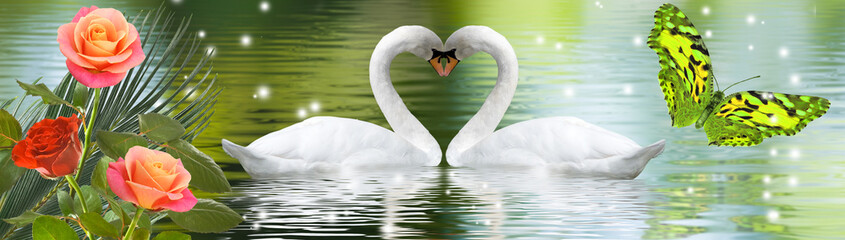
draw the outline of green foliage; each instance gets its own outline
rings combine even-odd
[[[145,135],[152,140],[159,142],[165,142],[177,139],[185,133],[185,128],[177,121],[167,116],[156,113],[151,113],[145,114],[138,115],[141,133]]]
[[[224,192],[231,191],[231,187],[224,175],[221,168],[216,164],[212,158],[198,150],[194,146],[182,139],[167,142],[167,152],[171,154],[173,157],[181,159],[184,166],[191,174],[191,180],[190,185],[198,188],[204,191],[213,192]]]
[[[146,147],[148,143],[146,139],[134,133],[101,131],[97,131],[97,143],[103,153],[110,158],[115,159],[123,158],[131,147],[138,146]]]
[[[16,166],[11,158],[11,149],[0,150],[0,195],[11,189],[21,176],[25,173],[27,169]]]
[[[61,190],[59,190],[56,195],[59,206],[63,215],[67,216],[75,212],[74,209],[73,199],[71,197],[68,193],[68,192]]]
[[[117,228],[108,222],[96,212],[87,212],[79,215],[79,220],[87,230],[94,234],[105,237],[119,238],[119,233]]]
[[[181,227],[194,232],[206,233],[215,232],[222,232],[236,226],[244,220],[240,215],[221,203],[208,199],[200,199],[192,210],[185,212],[176,212],[170,211],[168,214],[173,222]]]
[[[32,236],[34,240],[67,240],[72,239],[76,240],[78,239],[77,235],[72,228],[62,221],[52,216],[48,216],[44,215],[36,218],[33,224],[32,231]]]
[[[149,230],[145,228],[137,228],[135,230],[130,238],[132,240],[148,240],[151,234]]]
[[[75,85],[74,89],[72,101],[73,106],[82,107],[84,108],[87,105],[88,97],[89,92],[87,87],[82,84],[78,82],[77,82],[73,84]]]
[[[181,137],[189,142],[195,138],[208,126],[217,97],[221,90],[217,84],[217,77],[211,70],[210,55],[195,34],[191,35],[188,29],[190,18],[179,19],[165,9],[161,8],[138,15],[133,22],[141,35],[142,45],[147,56],[143,63],[129,71],[125,79],[115,86],[103,88],[96,120],[92,124],[94,131],[127,132],[140,132],[138,114],[157,113],[172,116],[185,130]],[[46,85],[19,83],[31,95],[40,96],[43,102],[54,105],[35,103],[11,112],[19,121],[24,130],[41,119],[72,115],[77,112],[70,105],[87,107],[86,112],[90,112],[90,92],[80,86],[70,74],[66,75],[52,92]],[[7,200],[0,211],[0,219],[18,216],[40,201],[59,181],[44,180],[36,171],[27,171],[7,193]],[[94,149],[80,170],[79,184],[84,186],[91,181],[101,181],[91,176],[98,164],[96,160],[106,154],[116,159],[126,153],[112,149]],[[66,191],[59,189],[57,196],[59,201],[48,201],[38,212],[62,212],[66,214],[75,213],[74,201]],[[110,212],[114,217],[121,218],[122,225],[128,225],[126,208],[114,207]],[[0,237],[15,229],[13,225],[0,221]],[[16,239],[35,232],[26,227],[13,234],[11,238]],[[139,145],[148,146],[145,138],[135,135],[139,138],[125,139]],[[105,197],[112,206],[129,204]],[[145,216],[140,224],[150,226],[150,216]],[[141,228],[136,231],[143,233],[149,238],[149,230]],[[11,106],[11,101],[0,103],[4,107]],[[98,144],[109,141],[94,138]],[[1,177],[2,183],[13,182]],[[98,201],[100,197],[88,197]],[[101,205],[92,209],[99,211]],[[137,141],[144,138],[144,143]]]
[[[19,140],[22,138],[22,130],[19,122],[8,112],[4,109],[0,109],[0,136],[0,146],[11,146],[15,144]]]
[[[27,211],[17,217],[6,219],[4,219],[5,222],[16,225],[17,226],[23,226],[31,223],[38,217],[43,215],[32,211]]]
[[[46,85],[42,83],[38,84],[30,84],[24,83],[18,80],[17,82],[22,89],[25,90],[27,95],[37,96],[42,98],[43,103],[48,104],[54,105],[58,104],[63,105],[72,105],[68,101],[58,96],[49,89]]]
[[[80,186],[80,190],[84,196],[86,206],[89,212],[94,212],[99,214],[102,210],[102,202],[99,196],[96,192],[92,187],[88,185],[83,185],[85,186]],[[74,196],[73,203],[75,213],[79,215],[83,213],[82,209],[82,202],[78,196],[78,192],[75,198]]]
[[[166,231],[160,233],[155,237],[151,240],[190,240],[192,236],[183,233],[171,231]]]
[[[91,177],[91,185],[98,193],[107,198],[113,195],[108,184],[107,177],[107,170],[110,163],[115,161],[107,156],[103,156],[98,162]]]

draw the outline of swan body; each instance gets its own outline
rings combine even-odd
[[[401,26],[383,37],[374,50],[370,63],[370,80],[374,96],[380,108],[394,131],[389,130],[371,123],[353,119],[334,117],[313,117],[262,137],[244,147],[223,139],[222,146],[226,153],[239,160],[247,173],[254,178],[263,178],[276,177],[291,173],[320,172],[361,168],[411,166],[435,166],[440,163],[442,155],[439,145],[430,133],[409,111],[392,85],[389,74],[390,63],[395,56],[403,52],[410,52],[417,56],[427,60],[439,57],[433,49],[440,49],[443,43],[432,31],[420,26]]]
[[[459,132],[449,144],[446,154],[447,162],[452,166],[464,166],[480,168],[490,167],[539,168],[576,175],[631,179],[639,175],[649,160],[660,154],[663,150],[666,141],[662,140],[646,147],[642,147],[629,138],[586,122],[574,117],[553,117],[530,120],[517,123],[495,131],[515,93],[518,77],[518,63],[514,50],[504,36],[487,27],[481,26],[467,26],[453,33],[445,43],[444,50],[454,49],[454,55],[449,57],[449,63],[445,71],[449,74],[459,61],[480,51],[490,54],[496,61],[499,69],[497,82],[480,109]]]

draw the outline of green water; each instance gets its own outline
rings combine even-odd
[[[194,235],[198,238],[343,238],[499,238],[685,238],[706,239],[749,238],[845,238],[845,130],[845,80],[845,4],[840,1],[676,1],[703,34],[712,57],[714,73],[723,86],[758,74],[763,77],[737,86],[730,91],[753,89],[822,96],[832,101],[831,110],[795,136],[767,139],[759,146],[744,148],[708,147],[705,134],[693,127],[672,128],[656,77],[659,68],[656,55],[644,43],[653,23],[653,13],[664,1],[268,1],[269,11],[261,11],[259,1],[201,1],[183,0],[164,3],[182,17],[193,14],[192,30],[205,32],[204,43],[217,50],[212,63],[226,89],[220,97],[212,123],[195,143],[222,165],[236,192],[218,197],[248,219],[230,232],[214,235]],[[272,180],[250,180],[237,162],[220,149],[221,137],[245,145],[261,136],[313,116],[335,116],[361,119],[389,128],[373,98],[368,79],[368,59],[379,38],[396,27],[411,24],[427,26],[444,39],[456,29],[469,24],[488,25],[508,38],[520,60],[520,86],[501,126],[533,118],[564,115],[575,116],[624,135],[643,145],[666,138],[666,149],[633,181],[593,179],[539,178],[516,172],[490,172],[442,167],[409,172],[383,172],[351,177],[294,177]],[[55,39],[56,29],[87,4],[118,8],[130,14],[157,7],[161,1],[2,1],[0,16],[0,97],[5,98],[22,94],[12,79],[31,80],[43,75],[47,84],[54,87],[67,70]],[[492,58],[481,53],[464,60],[450,77],[439,78],[427,63],[408,53],[395,58],[391,70],[394,84],[411,110],[444,147],[478,108],[495,82],[496,66]],[[164,222],[157,229],[176,227]]]

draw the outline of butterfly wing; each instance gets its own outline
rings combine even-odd
[[[664,4],[655,13],[655,27],[651,30],[648,40],[648,46],[656,52],[659,57],[659,62],[661,69],[658,75],[661,88],[664,94],[672,121],[672,125],[676,127],[683,127],[694,123],[701,115],[713,92],[713,78],[711,63],[708,51],[695,27],[680,9],[671,4]]]
[[[757,145],[766,138],[776,135],[795,135],[810,122],[826,113],[830,105],[829,100],[819,97],[759,91],[746,91],[732,94],[724,99],[719,106],[707,120],[704,127],[711,145],[728,146],[746,146]]]

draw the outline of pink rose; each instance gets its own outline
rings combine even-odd
[[[167,209],[176,212],[183,212],[188,211],[194,207],[198,201],[187,187],[191,179],[191,175],[184,167],[180,159],[175,159],[167,153],[138,146],[134,146],[128,152],[125,159],[121,158],[116,162],[110,163],[107,172],[107,180],[112,191],[120,198],[141,207],[155,211]]]
[[[66,63],[71,74],[82,84],[91,88],[101,88],[116,85],[125,77],[127,71],[143,62],[145,55],[142,48],[138,32],[134,25],[128,23],[122,13],[112,8],[98,9],[95,5],[90,8],[81,8],[72,21],[59,27],[57,40],[60,45],[61,52],[67,58]]]

